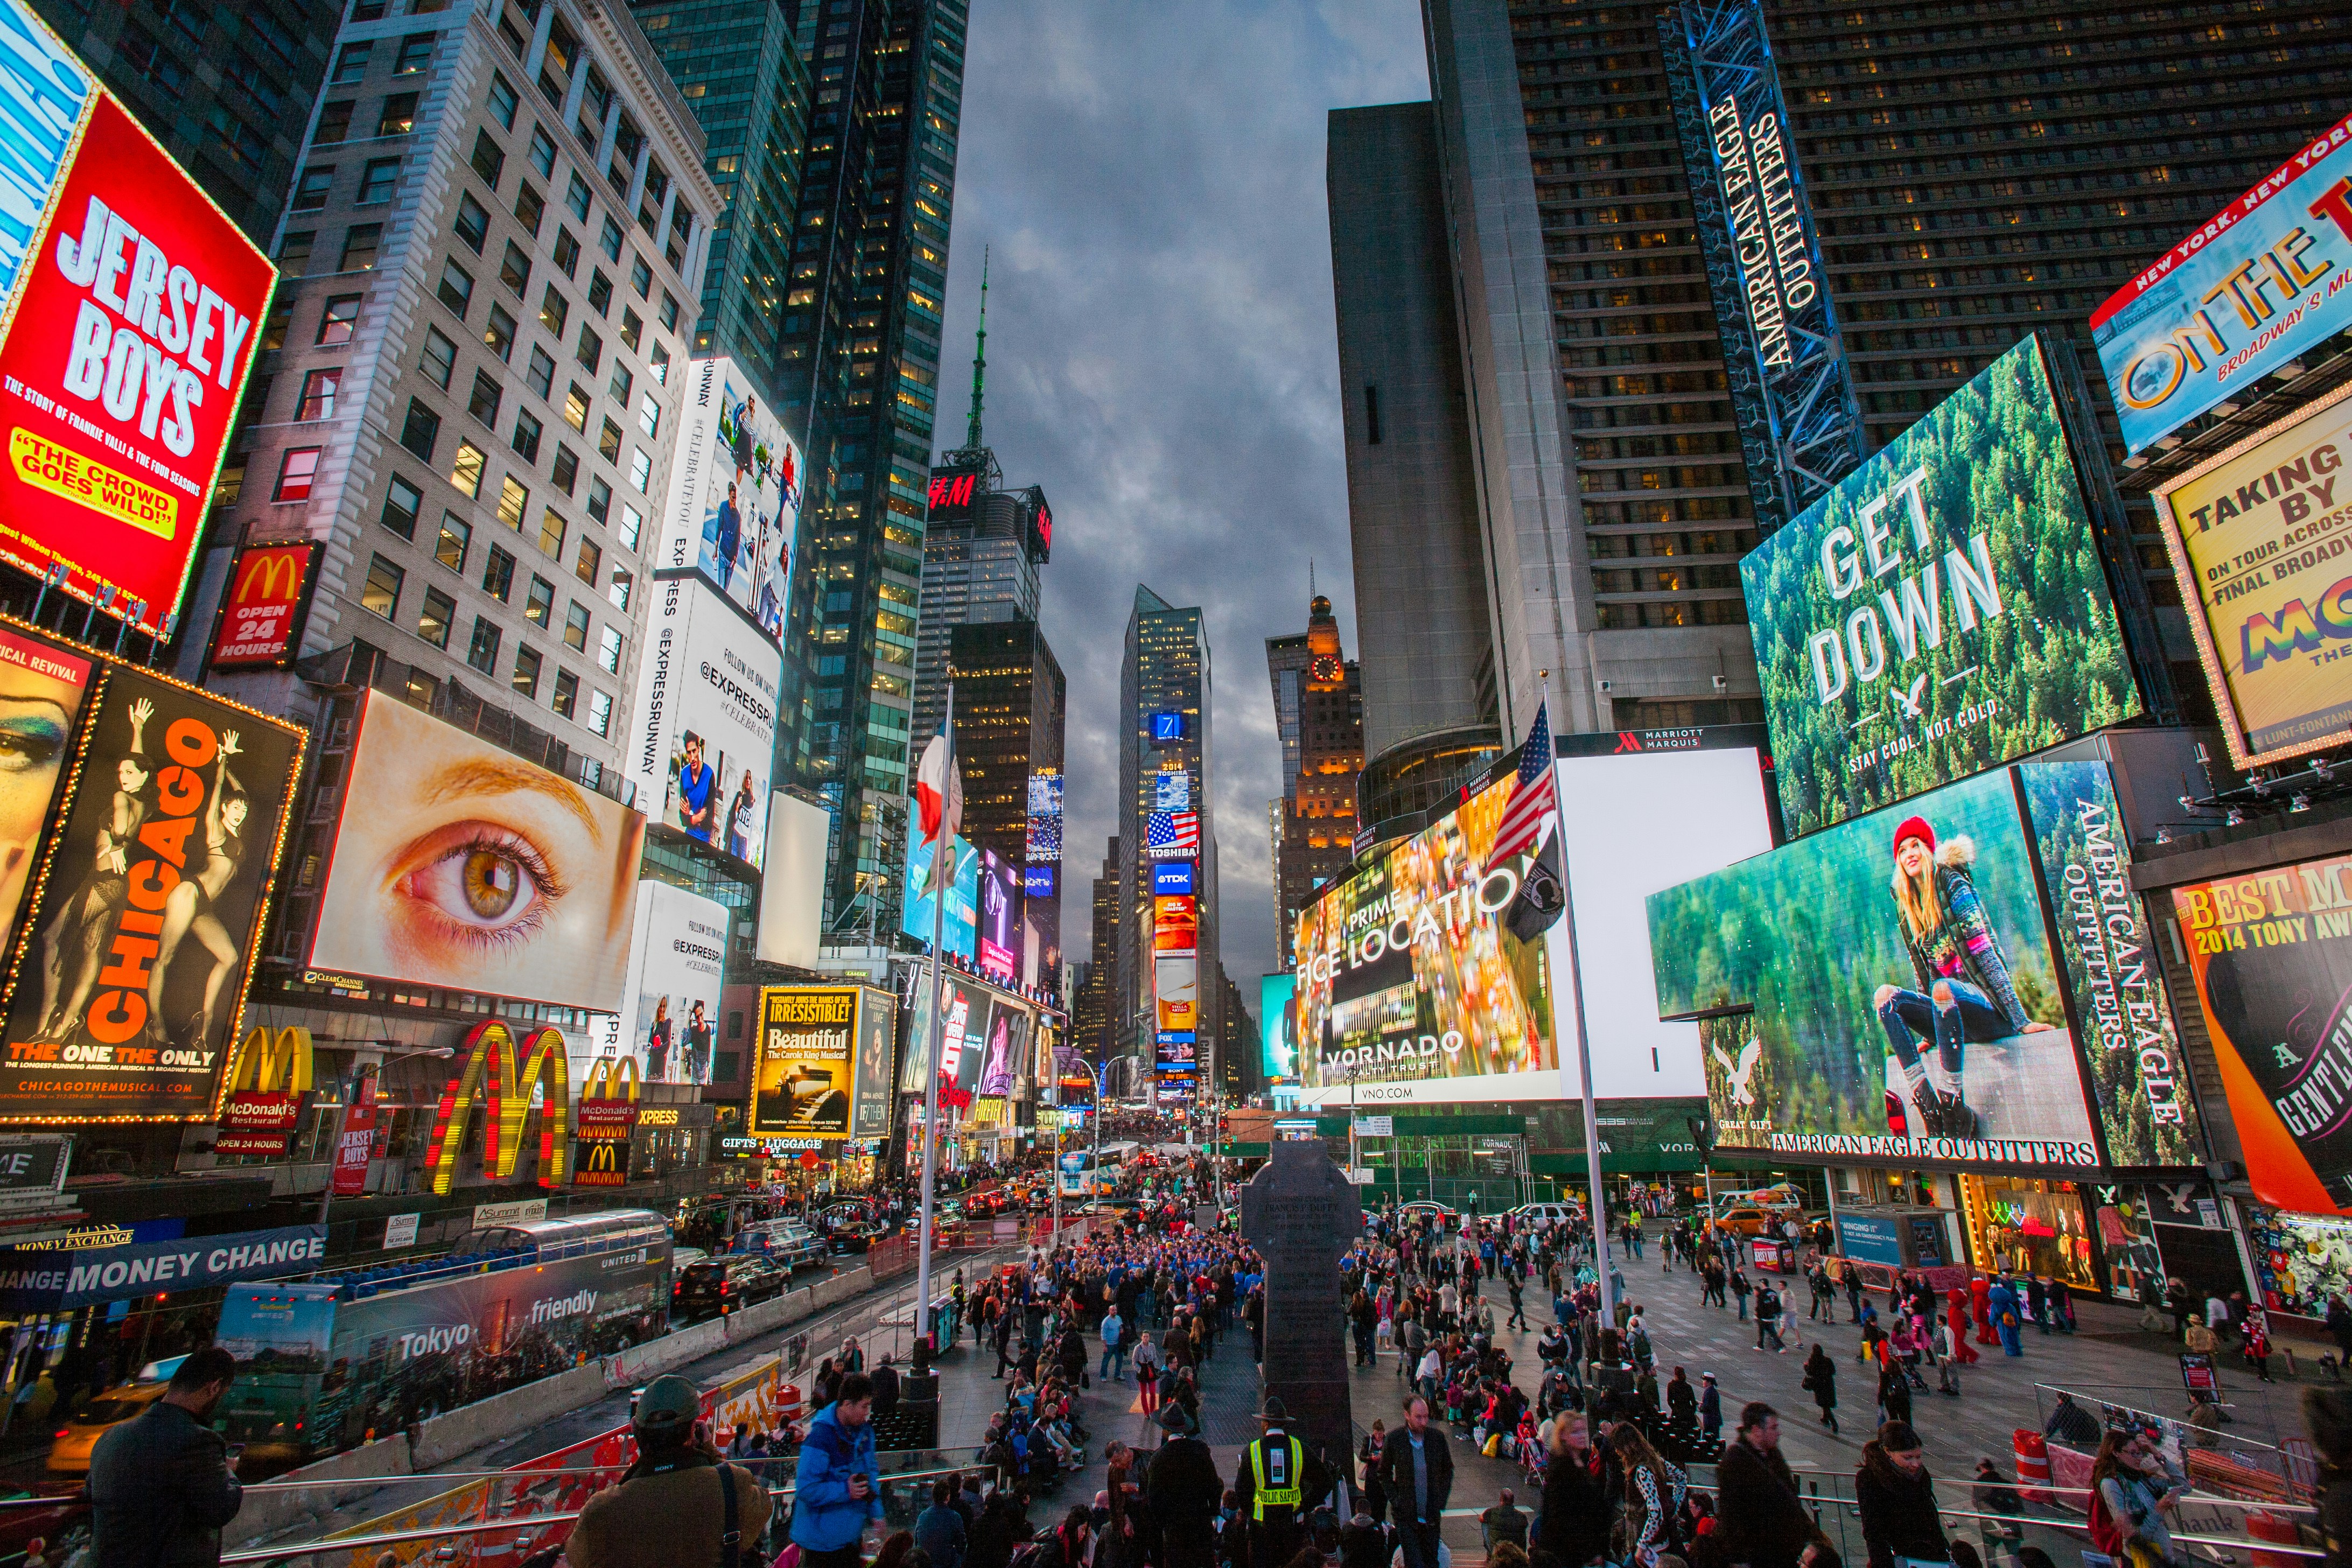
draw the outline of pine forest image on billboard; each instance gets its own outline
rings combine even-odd
[[[1504,779],[1326,892],[1300,917],[1296,935],[1297,1073],[1303,1089],[1344,1089],[1353,1077],[1360,1100],[1557,1099],[1562,1092],[1547,940],[1522,942],[1505,930],[1499,918],[1517,897],[1525,858],[1490,867],[1486,861],[1500,818],[1517,784],[1516,775]]]
[[[1878,812],[1650,897],[1649,920],[1661,1016],[1688,1016],[1747,1007],[1753,1012],[1706,1020],[1703,1037],[1710,1105],[1722,1145],[1795,1152],[2091,1168],[2099,1162],[2035,882],[2034,854],[2006,770],[1946,787],[1901,809]]]
[[[1798,836],[2136,715],[2141,709],[2079,477],[2039,340],[2028,338],[1872,457],[1820,502],[1740,563],[1786,824]]]

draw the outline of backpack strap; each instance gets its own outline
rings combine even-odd
[[[737,1500],[730,1467],[722,1461],[717,1468],[722,1493],[723,1524],[721,1541],[720,1568],[738,1568],[741,1537]]]

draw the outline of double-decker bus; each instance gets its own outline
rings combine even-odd
[[[215,1423],[263,1468],[287,1468],[575,1365],[667,1331],[673,1238],[663,1218],[648,1210],[616,1210],[485,1229],[447,1254],[301,1281],[232,1285],[226,1299],[215,1342],[237,1357],[240,1372]]]
[[[1137,1142],[1128,1142],[1104,1144],[1098,1152],[1090,1147],[1064,1152],[1056,1174],[1065,1202],[1082,1202],[1091,1197],[1117,1195],[1124,1166],[1142,1147]]]

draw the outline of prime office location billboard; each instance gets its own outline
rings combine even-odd
[[[2228,398],[2249,395],[2264,375],[2289,363],[2352,321],[2352,116],[2296,148],[2278,169],[2143,270],[2099,306],[2091,318],[2093,334],[2128,451],[2137,452]]]
[[[2241,769],[2261,766],[2339,744],[2352,727],[2352,663],[2342,658],[2352,639],[2352,489],[2344,466],[2352,454],[2352,385],[2347,385],[2157,489],[2157,508],[2179,582],[2196,595],[2188,617],[2232,762]]]
[[[2029,337],[1869,458],[1827,497],[1740,562],[1785,824],[1799,836],[2133,716],[2142,708],[2049,364],[2038,338]]]

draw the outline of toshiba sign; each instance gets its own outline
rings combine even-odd
[[[167,634],[184,598],[205,511],[276,276],[270,262],[18,0],[0,0],[0,117],[12,147],[27,140],[47,155],[37,162],[12,160],[0,183],[0,208],[37,221],[29,249],[0,251],[0,558],[160,637]]]

